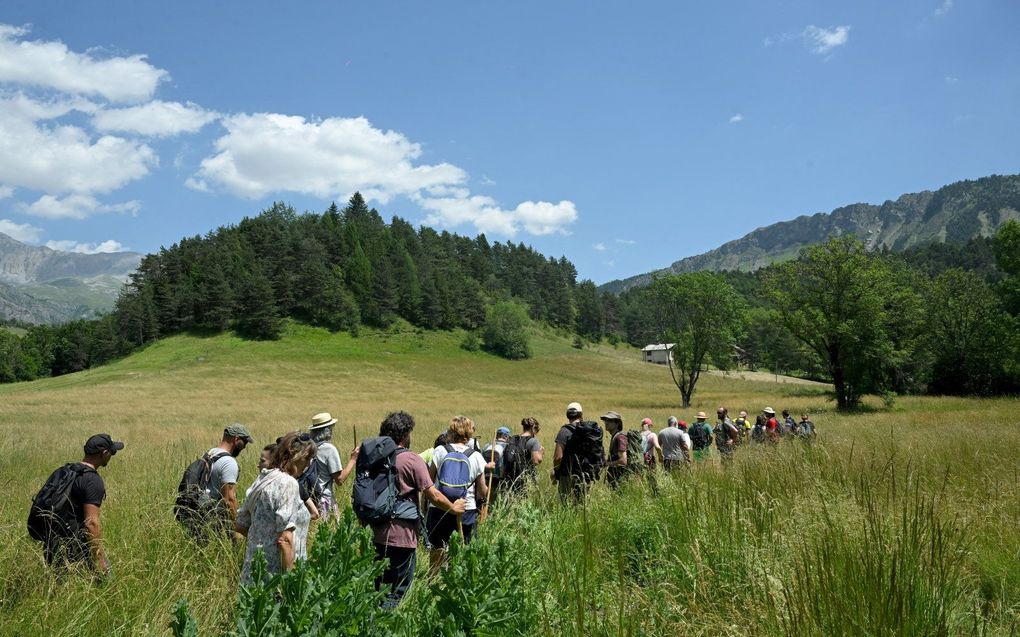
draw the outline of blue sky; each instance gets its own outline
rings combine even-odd
[[[523,241],[552,256],[567,255],[582,276],[601,282],[662,267],[774,222],[858,202],[871,203],[969,178],[1020,171],[1020,3],[1010,0],[658,2],[257,2],[93,3],[28,0],[0,4],[0,231],[28,242],[82,251],[124,248],[147,252],[256,213],[278,199],[317,213],[359,189],[382,214],[472,235],[483,230],[491,240]]]

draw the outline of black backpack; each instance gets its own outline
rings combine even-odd
[[[28,534],[35,541],[46,542],[50,537],[68,538],[77,536],[80,532],[80,526],[75,515],[73,504],[70,498],[71,490],[77,478],[85,473],[96,471],[80,463],[69,463],[54,471],[32,501],[27,521]]]
[[[528,450],[528,438],[514,434],[504,448],[501,461],[502,465],[501,483],[511,489],[516,490],[522,489],[525,483],[525,478],[532,470],[531,454]]]
[[[413,499],[398,497],[396,481],[396,459],[398,455],[410,451],[398,447],[391,437],[383,436],[363,440],[356,464],[356,476],[352,496],[352,507],[358,519],[367,524],[377,524],[396,519],[417,521],[420,517],[417,504]]]
[[[701,422],[696,422],[690,429],[690,436],[694,450],[701,450],[710,447],[711,443],[711,431],[707,423]]]
[[[174,506],[174,513],[177,520],[182,523],[187,524],[202,520],[210,513],[216,503],[207,491],[212,465],[221,458],[230,455],[225,449],[220,453],[211,455],[207,452],[193,462],[185,469],[178,487],[178,493]]]
[[[605,463],[605,453],[603,445],[603,431],[599,425],[592,421],[586,421],[573,425],[565,425],[572,434],[565,447],[562,463],[563,473],[589,481],[598,480],[602,469]]]

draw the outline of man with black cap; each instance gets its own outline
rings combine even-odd
[[[219,445],[210,449],[206,454],[211,461],[206,491],[219,510],[225,515],[223,520],[225,529],[233,529],[239,506],[236,489],[239,472],[239,466],[236,459],[245,448],[254,441],[247,427],[239,423],[233,423],[225,428]]]
[[[66,567],[77,563],[88,565],[101,577],[109,573],[110,566],[103,547],[100,508],[106,495],[104,483],[97,470],[107,465],[114,454],[125,447],[123,442],[113,440],[109,434],[103,433],[91,436],[84,444],[84,456],[80,463],[71,463],[54,471],[43,488],[34,500],[29,522],[31,528],[33,515],[58,521],[61,516],[60,506],[70,506],[73,522],[68,519],[69,524],[48,524],[44,539],[44,553],[48,564]],[[58,492],[63,490],[61,484],[70,485],[65,502]]]

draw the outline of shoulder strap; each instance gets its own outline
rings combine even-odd
[[[448,454],[455,452],[455,451],[450,443],[447,443],[443,445],[443,447],[447,453]]]

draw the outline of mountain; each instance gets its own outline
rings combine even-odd
[[[702,254],[682,259],[662,270],[606,283],[599,289],[615,293],[649,283],[655,274],[682,273],[702,270],[717,271],[732,270],[753,271],[771,263],[795,258],[802,247],[823,242],[830,236],[850,233],[858,237],[871,250],[886,248],[892,251],[901,251],[915,246],[938,242],[963,243],[973,238],[990,236],[1009,219],[1020,219],[1020,175],[992,176],[972,181],[960,181],[937,190],[902,195],[898,199],[878,205],[859,203],[838,208],[830,212],[803,216],[757,229],[741,238]]]
[[[137,267],[143,255],[132,252],[80,254],[27,245],[0,232],[0,319],[10,319],[31,323],[58,323],[79,318],[92,318],[112,308],[122,285]]]

